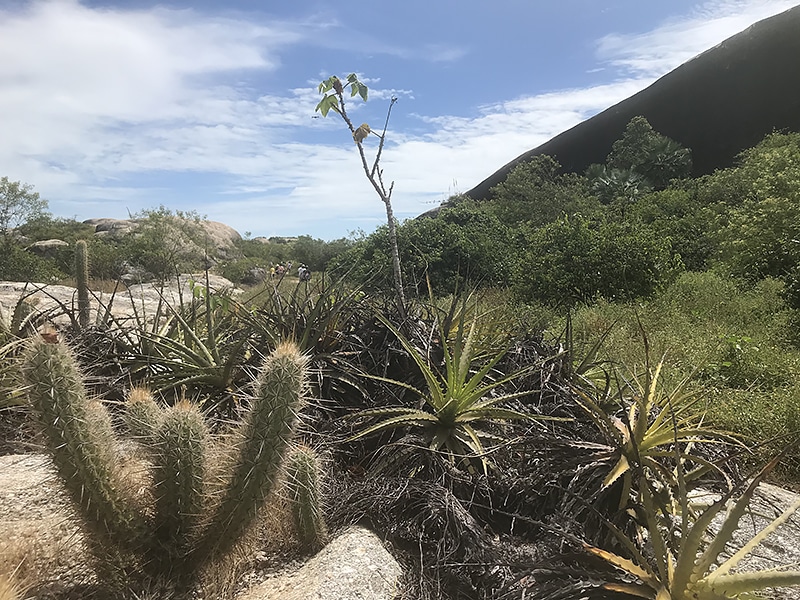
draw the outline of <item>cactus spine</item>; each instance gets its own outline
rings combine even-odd
[[[327,530],[322,513],[320,485],[320,476],[321,470],[318,457],[314,450],[306,446],[299,446],[292,451],[287,462],[287,481],[292,513],[297,533],[302,544],[307,550],[315,551],[324,546],[327,541]]]
[[[139,417],[129,414],[128,418],[149,450],[155,498],[152,509],[141,508],[132,494],[126,494],[115,450],[116,442],[105,407],[87,398],[75,359],[66,346],[36,339],[26,353],[21,365],[31,404],[47,436],[51,455],[78,511],[100,560],[121,556],[133,558],[125,572],[132,577],[142,573],[149,583],[168,584],[178,595],[188,593],[204,567],[231,551],[254,521],[269,492],[275,487],[293,432],[304,393],[307,361],[292,344],[281,346],[266,359],[256,383],[254,400],[236,436],[236,445],[222,472],[206,465],[210,437],[199,409],[185,401],[169,409],[160,408],[146,391],[137,391],[128,403],[129,413],[139,411]]]
[[[76,284],[79,322],[81,329],[85,329],[89,327],[90,322],[89,281],[89,267],[88,248],[85,240],[77,240],[74,255],[75,263],[74,267]]]

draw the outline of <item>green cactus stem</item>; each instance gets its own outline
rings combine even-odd
[[[152,440],[158,427],[163,414],[161,407],[157,404],[149,389],[142,387],[134,387],[128,394],[124,416],[124,420],[129,432],[134,439],[146,444]]]
[[[78,240],[75,245],[74,262],[75,275],[79,323],[81,329],[85,329],[89,327],[90,321],[89,282],[89,266],[88,247],[85,240]]]
[[[305,372],[308,361],[293,344],[285,344],[278,347],[266,360],[255,386],[255,394],[248,414],[238,435],[231,471],[223,496],[198,548],[199,560],[203,562],[215,556],[227,554],[253,523],[268,494],[272,491],[279,476],[281,464],[288,449],[306,385]]]
[[[299,446],[292,451],[287,461],[287,486],[296,531],[303,547],[311,551],[316,551],[322,548],[327,542],[327,530],[322,513],[320,483],[320,467],[318,457],[314,450],[306,446]]]
[[[156,507],[154,527],[156,550],[156,561],[164,551],[176,565],[189,553],[193,535],[203,508],[206,474],[206,458],[208,451],[208,431],[202,415],[197,406],[187,401],[182,401],[165,411],[155,433],[152,448],[154,467],[153,475],[156,494]]]
[[[28,396],[45,434],[52,458],[72,500],[79,509],[89,530],[101,543],[131,545],[140,539],[145,525],[144,520],[133,510],[121,490],[125,488],[119,479],[114,451],[114,437],[109,416],[102,406],[87,398],[75,358],[66,346],[59,343],[51,344],[38,337],[30,347],[21,364],[21,370],[28,388]]]

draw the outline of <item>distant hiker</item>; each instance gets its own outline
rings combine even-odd
[[[301,282],[308,282],[311,277],[311,273],[307,266],[306,267],[303,263],[298,269],[298,277]]]

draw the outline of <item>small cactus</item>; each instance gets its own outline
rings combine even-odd
[[[287,462],[287,484],[291,509],[294,520],[295,528],[302,544],[307,550],[316,551],[323,547],[327,541],[327,530],[322,513],[321,503],[320,476],[321,470],[318,457],[314,450],[306,446],[299,446],[292,451]]]
[[[131,389],[128,395],[124,417],[127,428],[133,438],[145,442],[152,440],[162,416],[162,412],[149,389],[142,387],[136,387]]]
[[[131,577],[141,576],[143,585],[166,584],[178,595],[188,594],[204,567],[228,554],[248,530],[278,479],[289,446],[304,393],[307,361],[292,344],[282,345],[265,360],[248,414],[234,437],[231,454],[220,470],[207,462],[212,441],[200,411],[186,400],[164,410],[146,390],[134,390],[129,397],[126,420],[129,428],[148,449],[153,481],[153,507],[141,507],[141,500],[126,490],[116,453],[117,443],[105,407],[87,398],[74,357],[64,343],[51,344],[37,338],[26,352],[21,365],[30,401],[45,433],[53,460],[78,511],[101,569],[112,571],[103,561],[126,562],[122,569]]]
[[[79,323],[81,329],[85,329],[89,327],[90,321],[89,281],[89,266],[88,247],[85,240],[78,240],[75,246],[74,263]]]

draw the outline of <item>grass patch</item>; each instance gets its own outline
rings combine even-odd
[[[624,304],[601,301],[579,309],[573,315],[573,335],[576,358],[579,362],[597,340],[607,335],[597,356],[611,365],[644,368],[645,354],[642,331],[646,333],[652,361],[666,354],[665,378],[677,380],[694,373],[694,382],[706,399],[707,416],[714,426],[741,434],[756,448],[756,459],[762,461],[800,434],[800,350],[795,341],[794,312],[785,305],[782,297],[783,283],[769,278],[749,287],[743,287],[735,280],[712,272],[684,274],[660,294],[650,300]],[[796,482],[800,479],[800,451],[792,451],[776,476]],[[557,321],[550,329],[550,335],[559,335],[564,325]],[[763,446],[766,440],[780,440]]]

